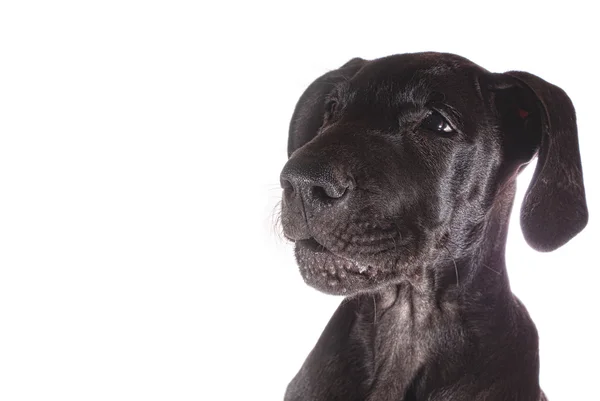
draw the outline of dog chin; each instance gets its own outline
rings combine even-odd
[[[376,267],[363,261],[358,261],[338,255],[330,251],[311,238],[304,240],[295,241],[295,256],[302,277],[307,284],[324,293],[335,295],[349,295],[374,290],[386,282],[389,275],[385,273],[381,267]]]

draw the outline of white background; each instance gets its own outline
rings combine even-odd
[[[305,287],[296,269],[291,248],[273,230],[273,211],[280,196],[278,175],[286,159],[287,125],[298,97],[314,78],[356,56],[374,58],[396,53],[432,50],[458,53],[495,72],[517,69],[532,72],[565,89],[577,108],[581,149],[590,213],[589,227],[568,245],[550,254],[539,254],[526,246],[515,218],[533,167],[522,175],[508,243],[508,264],[513,290],[523,300],[537,324],[541,340],[541,383],[551,400],[598,400],[598,278],[597,242],[599,232],[598,135],[598,20],[591,3],[570,1],[558,8],[547,3],[478,2],[471,4],[419,2],[295,3],[138,1],[66,2],[4,1],[0,6],[0,400],[279,400],[340,300]]]

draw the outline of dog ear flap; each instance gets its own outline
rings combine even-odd
[[[288,142],[288,158],[292,153],[315,137],[318,131],[322,127],[325,111],[325,104],[327,96],[332,90],[336,84],[349,80],[367,61],[360,58],[354,58],[338,69],[328,72],[317,79],[308,87],[300,98],[297,104],[290,123]]]
[[[533,177],[525,196],[521,210],[521,227],[526,241],[536,250],[545,252],[554,250],[565,244],[582,230],[587,224],[588,216],[578,141],[575,110],[570,99],[563,90],[530,73],[517,71],[511,71],[501,75],[513,77],[521,94],[519,99],[528,99],[524,108],[518,107],[517,113],[521,119],[525,120],[530,117],[540,116],[533,124],[524,124],[527,128],[539,131],[530,134],[539,140],[538,161]],[[533,104],[538,110],[528,110]]]

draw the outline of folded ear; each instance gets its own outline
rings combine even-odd
[[[524,134],[539,141],[538,159],[537,166],[523,202],[521,210],[521,225],[526,241],[537,251],[552,251],[565,244],[582,230],[587,224],[588,216],[578,141],[575,111],[572,102],[563,90],[530,73],[517,71],[511,71],[501,75],[512,83],[518,106],[517,113],[522,120],[537,119],[523,125],[528,131],[535,130]],[[531,111],[530,106],[538,109]]]
[[[308,87],[300,98],[297,104],[290,123],[288,142],[288,158],[296,150],[314,138],[323,124],[327,95],[332,91],[336,84],[349,80],[367,62],[360,58],[354,58],[338,69],[329,72],[318,78]]]

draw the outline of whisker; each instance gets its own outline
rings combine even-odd
[[[375,293],[372,294],[373,304],[373,325],[376,325],[377,321],[377,313],[376,300]]]
[[[281,223],[281,212],[282,214],[281,205],[282,201],[278,201],[274,206],[272,212],[270,213],[271,219],[271,224],[272,232],[279,241],[284,242],[286,239],[283,231],[283,227]]]
[[[449,250],[445,244],[443,244],[444,250],[445,248],[449,256],[453,262],[456,276],[456,282],[458,287],[459,285],[459,274],[456,262]]]
[[[268,185],[267,188],[270,191],[281,191],[282,189],[280,185],[278,184],[274,184],[272,185]]]
[[[485,264],[482,263],[483,266],[489,270],[497,274],[498,275],[502,275],[502,273],[501,272],[494,269],[490,267]]]
[[[396,221],[393,222],[393,223],[396,228],[396,231],[399,237],[399,240],[402,241],[402,234],[401,230]]]

